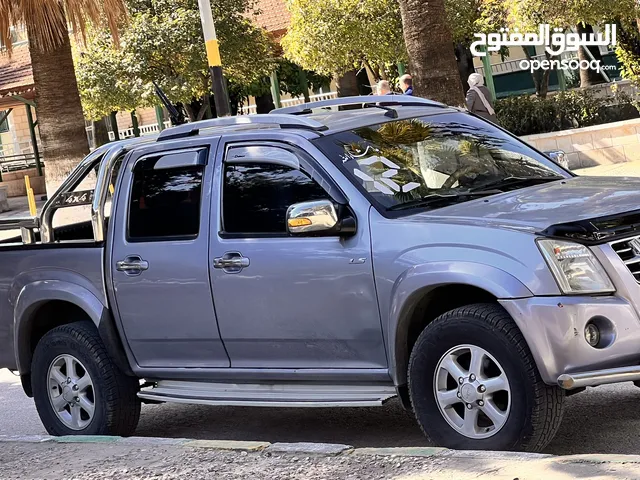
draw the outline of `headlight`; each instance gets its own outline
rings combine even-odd
[[[565,294],[608,293],[616,291],[614,286],[598,260],[586,246],[571,242],[548,239],[544,239],[537,242],[546,261],[560,287],[561,291]]]

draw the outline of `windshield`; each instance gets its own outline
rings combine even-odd
[[[397,120],[322,137],[316,140],[316,145],[351,178],[380,207],[386,210],[407,210],[413,208],[436,208],[506,191],[568,177],[567,173],[548,159],[489,123],[463,113],[449,113],[405,120]]]

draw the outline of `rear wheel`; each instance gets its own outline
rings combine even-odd
[[[495,304],[478,304],[453,310],[443,315],[427,326],[418,339],[413,349],[409,364],[409,389],[415,415],[425,434],[438,445],[452,448],[478,450],[509,450],[540,451],[552,440],[561,422],[564,402],[564,391],[558,387],[546,385],[540,377],[528,347],[520,331],[506,311]]]
[[[135,378],[124,375],[111,360],[93,324],[86,322],[77,322],[58,327],[45,334],[36,347],[32,364],[32,386],[36,407],[45,428],[51,435],[113,435],[126,436],[134,433],[140,414],[140,402],[137,396],[139,381]]]

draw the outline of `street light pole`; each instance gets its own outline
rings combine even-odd
[[[209,68],[212,79],[212,90],[214,94],[214,99],[216,112],[219,117],[229,116],[231,114],[228,95],[225,81],[223,75],[221,60],[219,49],[219,44],[216,36],[211,7],[210,0],[198,0],[199,8],[205,43]]]

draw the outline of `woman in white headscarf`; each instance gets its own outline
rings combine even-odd
[[[469,111],[490,121],[496,123],[497,122],[490,92],[487,87],[484,86],[484,80],[483,76],[477,73],[473,73],[468,77],[469,90],[466,96],[466,104]]]

